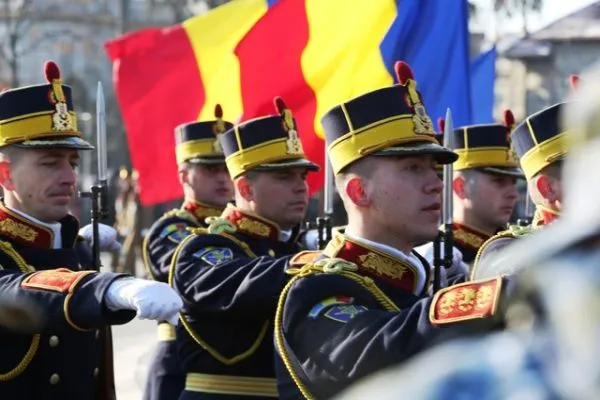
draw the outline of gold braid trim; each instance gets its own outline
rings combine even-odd
[[[270,321],[268,320],[264,323],[259,333],[257,338],[248,349],[241,353],[230,358],[224,356],[205,341],[194,331],[189,323],[180,312],[179,319],[184,328],[193,340],[213,357],[220,362],[226,365],[232,365],[246,359],[254,354],[265,338],[268,331]],[[176,266],[176,262],[185,243],[192,239],[195,234],[201,233],[206,233],[206,229],[198,228],[190,235],[185,238],[178,246],[172,257],[168,281],[169,285],[173,288],[173,282]],[[248,245],[230,235],[221,232],[221,236],[226,237],[242,247],[250,258],[258,258],[250,249]]]
[[[41,337],[40,333],[32,335],[31,343],[22,360],[11,370],[5,373],[0,373],[0,382],[12,380],[24,372],[33,359],[38,349]],[[26,273],[34,272],[35,270],[27,264],[10,243],[5,241],[0,241],[0,250],[12,258],[13,258],[21,272]]]
[[[359,269],[356,265],[345,260],[337,258],[328,258],[312,263],[306,264],[300,268],[290,268],[285,272],[293,276],[283,289],[278,300],[275,317],[275,343],[284,364],[292,379],[304,398],[308,400],[314,400],[315,398],[300,378],[293,367],[285,347],[283,337],[283,323],[282,325],[284,304],[290,290],[294,283],[305,277],[320,273],[340,275],[355,282],[364,288],[373,295],[376,300],[386,311],[393,312],[397,312],[401,310],[376,284],[373,279],[354,273]]]
[[[149,247],[148,249],[149,243],[149,237],[150,236],[146,235],[142,243],[142,258],[144,266],[149,275],[151,279],[152,280],[156,280],[156,276],[153,273],[150,266],[150,260]]]

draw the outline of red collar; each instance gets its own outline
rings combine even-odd
[[[336,233],[323,251],[326,256],[333,258],[340,258],[353,263],[357,265],[359,274],[378,278],[384,280],[401,289],[414,293],[416,289],[417,281],[417,272],[416,267],[405,261],[388,254],[355,241],[342,234]]]

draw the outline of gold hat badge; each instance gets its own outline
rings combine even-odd
[[[405,99],[408,106],[414,110],[414,114],[412,118],[414,126],[414,133],[424,135],[435,135],[433,123],[427,112],[420,96],[416,89],[416,82],[412,70],[408,64],[402,61],[398,61],[395,65],[395,71],[399,84],[406,87],[408,91],[408,95]]]
[[[277,96],[274,100],[275,106],[282,118],[282,127],[288,134],[288,138],[286,142],[287,150],[287,154],[303,154],[303,148],[295,124],[293,116],[291,112],[286,106],[282,98]]]
[[[220,142],[220,137],[225,133],[226,129],[225,124],[223,118],[223,112],[222,108],[220,104],[216,104],[214,112],[215,117],[216,121],[213,126],[213,132],[216,138],[216,139],[213,143],[213,151],[217,153],[223,153],[223,149]]]
[[[507,109],[504,112],[504,124],[507,130],[506,139],[509,146],[507,153],[507,161],[511,163],[518,164],[519,162],[519,158],[514,148],[514,144],[512,142],[511,138],[511,134],[515,126],[515,119],[514,115],[511,110]]]
[[[64,131],[73,131],[74,129],[73,122],[67,106],[66,99],[64,94],[60,77],[60,71],[57,65],[51,61],[46,61],[44,68],[46,80],[53,86],[49,92],[48,97],[51,104],[54,104],[56,110],[52,116],[52,130],[61,132]]]

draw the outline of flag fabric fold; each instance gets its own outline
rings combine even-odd
[[[139,170],[142,203],[148,205],[175,199],[181,195],[175,166],[173,130],[177,124],[198,119],[209,119],[216,103],[222,103],[226,120],[241,121],[275,112],[272,102],[274,96],[282,96],[294,114],[307,156],[315,162],[323,166],[324,146],[320,117],[332,106],[368,91],[394,83],[393,65],[396,60],[406,60],[412,67],[432,119],[442,114],[451,106],[456,123],[471,123],[471,98],[468,50],[467,6],[464,0],[235,0],[171,28],[141,31],[118,38],[105,45],[113,64],[116,93],[125,123],[133,166]],[[311,194],[323,187],[323,172],[309,178]]]

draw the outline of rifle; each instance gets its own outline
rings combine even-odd
[[[80,197],[91,199],[92,248],[93,262],[92,266],[93,270],[100,272],[101,267],[99,233],[99,227],[100,221],[108,218],[108,201],[106,137],[105,110],[105,101],[101,82],[98,82],[96,105],[97,150],[98,168],[98,183],[92,186],[89,192],[80,192]],[[114,382],[114,365],[113,354],[112,335],[110,326],[99,330],[100,334],[100,338],[103,348],[103,358],[101,364],[101,373],[99,378],[100,386],[100,399],[105,400],[112,400],[116,399],[116,392]]]
[[[327,147],[325,147],[324,168],[325,166],[324,177],[324,216],[316,219],[316,226],[318,234],[318,245],[319,249],[324,249],[327,244],[332,238],[332,224],[333,206],[334,184],[334,179],[332,166],[331,166],[327,152]]]
[[[441,268],[449,269],[452,265],[453,259],[453,196],[452,184],[453,178],[453,168],[452,164],[445,164],[443,167],[443,203],[442,216],[443,230],[439,232],[433,244],[434,270],[434,285],[433,290],[435,294],[441,287]],[[443,146],[451,150],[454,148],[453,137],[453,131],[454,131],[451,111],[448,107],[446,114],[443,136]],[[443,241],[443,258],[441,255],[441,244]]]
[[[97,141],[98,177],[98,183],[92,186],[89,192],[81,192],[80,197],[91,199],[92,246],[93,264],[93,269],[99,273],[101,266],[99,242],[99,225],[100,221],[108,218],[108,196],[107,173],[106,133],[105,116],[105,101],[101,82],[98,82],[97,92],[96,113]]]

